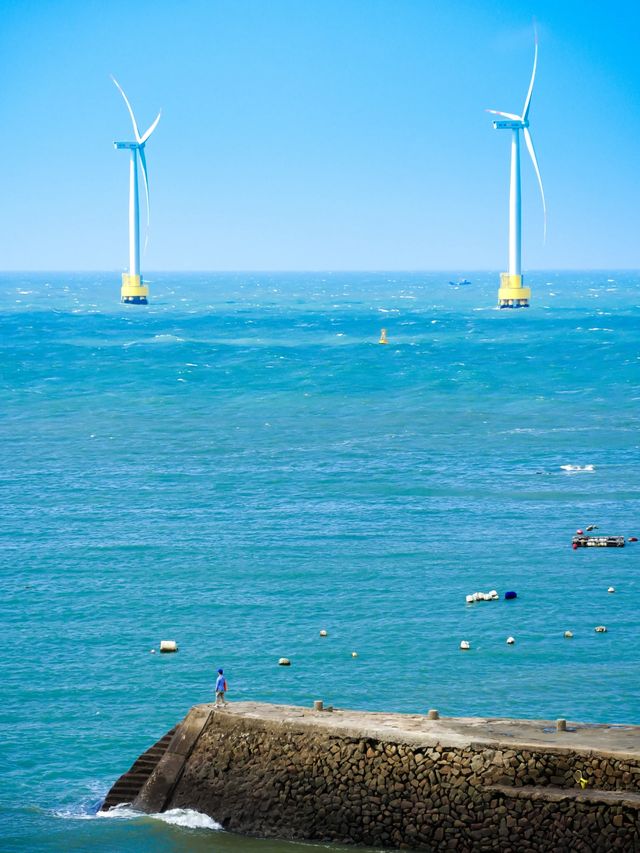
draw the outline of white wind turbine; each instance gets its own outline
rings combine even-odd
[[[538,41],[536,32],[534,58],[532,75],[521,116],[514,114],[493,110],[486,110],[490,113],[504,117],[506,121],[497,120],[493,122],[494,129],[508,129],[512,131],[509,218],[509,272],[501,274],[501,286],[499,290],[499,307],[528,307],[531,289],[522,286],[521,260],[521,200],[520,177],[520,132],[521,130],[534,167],[541,193],[544,216],[544,237],[546,241],[546,205],[543,186],[533,143],[529,129],[529,112],[536,73],[538,52]]]
[[[128,98],[116,78],[112,76],[112,80],[122,95],[131,118],[135,138],[135,142],[114,142],[116,149],[126,149],[130,151],[130,186],[129,209],[129,272],[122,275],[121,301],[126,303],[147,304],[148,287],[143,285],[140,270],[139,207],[138,184],[138,157],[140,162],[145,190],[148,230],[150,217],[148,174],[145,153],[145,144],[157,126],[161,116],[161,111],[145,133],[140,135],[135,117]]]

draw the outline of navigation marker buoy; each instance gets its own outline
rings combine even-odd
[[[381,335],[378,343],[381,344],[387,344],[389,343],[387,339],[387,332],[385,328],[381,329]]]

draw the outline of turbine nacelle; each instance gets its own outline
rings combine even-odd
[[[529,123],[528,120],[522,121],[523,120],[517,121],[509,120],[505,121],[495,120],[493,124],[494,129],[501,129],[520,130],[528,127]]]
[[[144,142],[142,145],[138,143],[134,142],[114,142],[114,148],[121,150],[123,149],[128,150],[136,150],[140,149],[144,146]]]

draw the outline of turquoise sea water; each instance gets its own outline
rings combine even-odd
[[[317,697],[336,706],[414,712],[434,707],[448,715],[501,715],[640,723],[638,619],[639,548],[571,551],[574,530],[595,522],[601,531],[629,536],[640,533],[638,460],[640,384],[640,275],[633,273],[532,273],[533,307],[521,312],[495,311],[497,274],[467,274],[472,286],[452,289],[448,273],[155,275],[149,307],[120,306],[117,275],[5,275],[0,278],[1,365],[0,408],[2,702],[1,850],[155,851],[172,850],[266,853],[306,848],[242,839],[210,829],[191,829],[148,819],[93,818],[101,796],[138,755],[198,702],[211,700],[214,670],[223,665],[233,698],[310,705]],[[465,605],[467,593],[516,589],[518,600]],[[162,639],[178,640],[178,655],[150,655]],[[381,327],[387,327],[390,346],[377,345]],[[280,655],[292,658],[288,670],[277,666]]]

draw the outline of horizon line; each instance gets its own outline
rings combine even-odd
[[[484,268],[339,268],[270,268],[178,269],[166,268],[149,270],[149,275],[184,274],[318,274],[341,274],[345,273],[362,274],[459,274],[468,273],[500,275],[500,269]],[[19,274],[29,275],[34,274],[98,274],[118,277],[122,275],[122,270],[106,269],[71,269],[65,268],[33,269],[15,269],[0,269],[0,275]],[[640,273],[640,267],[569,267],[543,267],[526,269],[524,274],[568,272],[611,272]]]

